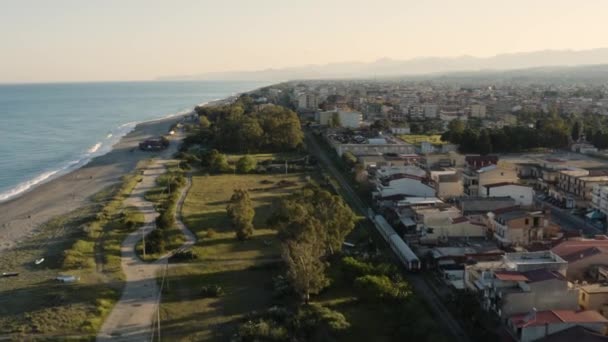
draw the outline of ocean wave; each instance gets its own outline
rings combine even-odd
[[[96,143],[85,151],[77,158],[53,170],[46,171],[31,179],[23,182],[4,192],[0,193],[0,203],[18,196],[34,187],[77,169],[85,165],[94,158],[101,156],[110,152],[115,144],[119,142],[122,138],[133,130],[139,123],[159,121],[168,118],[193,113],[193,109],[189,109],[171,114],[162,118],[139,122],[128,122],[119,126],[106,135],[106,139],[110,141]]]
[[[21,183],[9,190],[0,194],[0,202],[7,200],[16,196],[32,188],[33,187],[51,179],[55,177],[65,173],[71,169],[74,165],[78,164],[78,161],[73,161],[68,163],[64,166],[60,168],[53,170],[45,172],[30,180]]]
[[[92,154],[99,150],[99,148],[103,145],[101,144],[103,143],[99,142],[97,143],[87,150],[88,155],[89,154]]]

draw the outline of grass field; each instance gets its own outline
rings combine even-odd
[[[39,228],[39,233],[22,243],[16,248],[0,255],[2,271],[8,270],[21,273],[17,278],[0,278],[0,335],[11,335],[17,339],[47,338],[72,336],[81,339],[89,339],[93,337],[118,298],[123,285],[123,275],[120,266],[120,242],[129,231],[121,223],[129,219],[136,225],[143,221],[143,215],[132,208],[124,208],[121,203],[137,182],[137,172],[125,177],[123,184],[105,190],[92,197],[92,204],[83,208],[51,220]],[[60,273],[80,276],[80,281],[72,284],[63,284],[54,280]],[[35,265],[33,261],[42,257],[46,259],[41,265]]]
[[[198,258],[195,262],[184,265],[172,265],[167,276],[168,291],[164,294],[161,309],[163,337],[188,341],[211,340],[224,341],[233,332],[235,320],[252,311],[266,309],[271,303],[271,282],[274,275],[278,274],[280,256],[279,243],[275,236],[276,232],[267,228],[266,220],[271,215],[273,206],[276,200],[290,193],[305,184],[307,175],[299,173],[286,175],[234,175],[230,174],[216,175],[193,175],[192,185],[183,207],[182,213],[185,225],[197,235],[198,241],[193,249]],[[230,228],[225,209],[233,190],[239,188],[248,189],[255,209],[255,233],[251,240],[237,242],[234,231]],[[218,298],[201,298],[200,291],[203,285],[220,285],[226,293]],[[276,186],[279,181],[293,182],[291,186],[283,187]],[[273,184],[265,184],[268,180]]]
[[[417,145],[423,142],[429,142],[434,145],[441,145],[446,143],[441,140],[441,135],[422,135],[409,134],[405,135],[399,135],[399,138],[405,142],[410,144]]]

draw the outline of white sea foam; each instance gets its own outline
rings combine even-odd
[[[88,155],[89,154],[92,154],[99,150],[99,148],[103,145],[101,144],[103,143],[99,142],[97,143],[87,150]]]
[[[19,195],[31,189],[36,186],[70,172],[83,166],[96,157],[106,154],[112,150],[112,146],[118,142],[124,136],[133,130],[137,124],[137,122],[130,122],[121,125],[117,128],[107,135],[107,139],[111,139],[111,141],[104,143],[98,142],[85,151],[78,159],[69,162],[53,170],[46,171],[31,179],[23,182],[4,192],[0,193],[0,202],[6,201]]]

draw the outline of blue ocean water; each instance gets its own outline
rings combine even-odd
[[[190,111],[195,105],[222,98],[265,85],[261,82],[198,81],[164,82],[122,82],[0,85],[0,201],[14,197],[38,184],[82,165],[92,158],[108,152],[120,138],[134,128],[136,123],[164,117]]]

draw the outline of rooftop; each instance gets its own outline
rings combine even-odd
[[[523,327],[542,326],[546,324],[573,323],[608,323],[608,319],[602,316],[599,312],[592,310],[581,311],[565,310],[549,310],[547,311],[542,311],[515,315],[510,317],[515,326],[519,328]]]
[[[528,252],[506,253],[504,257],[505,262],[517,265],[518,264],[542,264],[563,263],[567,262],[559,256],[554,253],[550,251],[538,251],[536,252]]]

